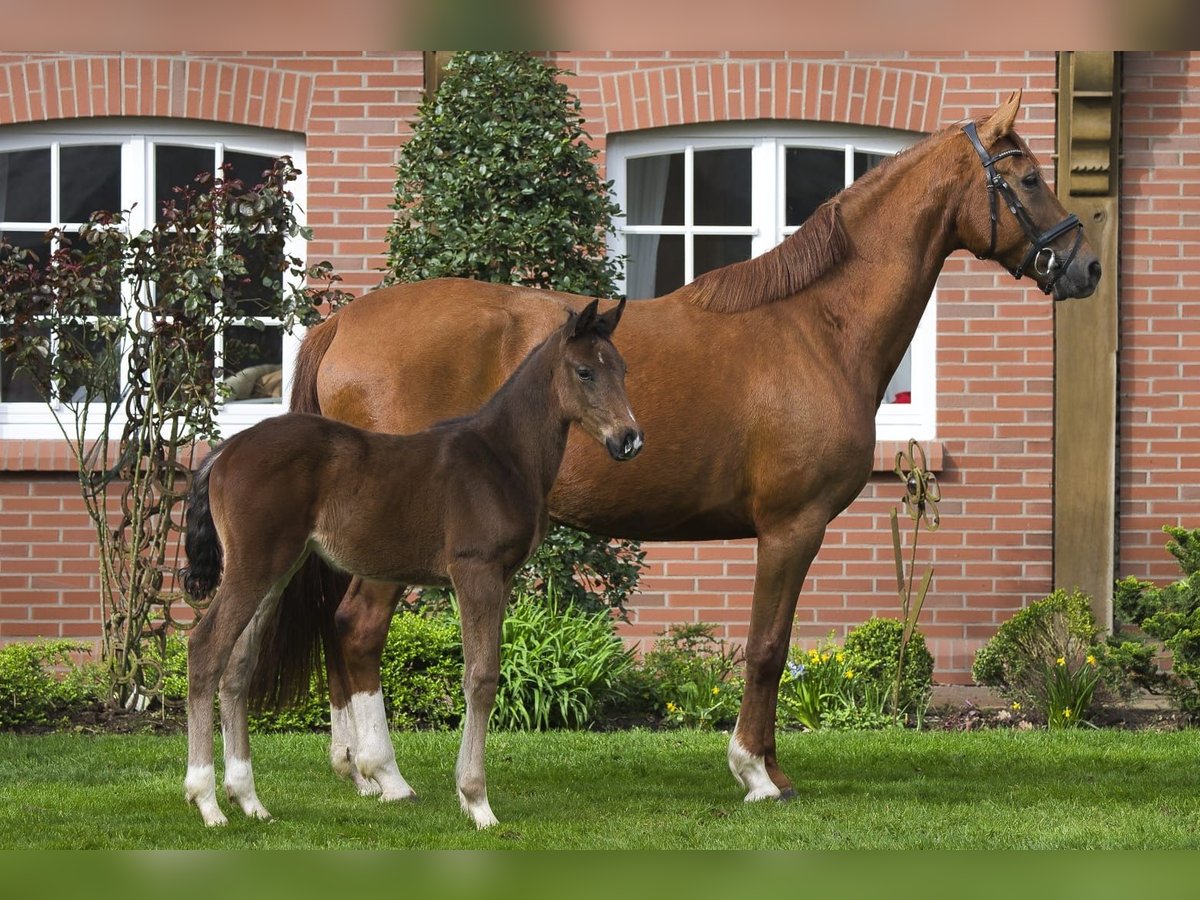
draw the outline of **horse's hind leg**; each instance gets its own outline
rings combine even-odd
[[[271,591],[237,641],[220,682],[219,699],[225,763],[224,778],[225,791],[230,800],[238,804],[247,816],[267,820],[272,818],[257,796],[251,762],[248,729],[248,687],[253,674],[263,633],[264,624],[271,621],[282,589]]]
[[[227,821],[216,800],[213,758],[213,698],[234,647],[261,604],[270,586],[268,580],[244,577],[227,559],[226,575],[207,611],[190,636],[188,648],[188,769],[185,781],[185,796],[196,804],[206,825],[223,825]]]
[[[355,578],[335,617],[346,681],[336,692],[331,686],[331,761],[336,772],[352,779],[363,796],[378,794],[384,802],[415,798],[415,792],[400,773],[389,731],[380,682],[381,658],[392,616],[397,605],[409,588]]]
[[[456,784],[461,806],[480,830],[498,823],[487,797],[484,758],[488,723],[498,687],[501,634],[508,586],[501,575],[488,567],[459,566],[452,570],[454,586],[458,597],[461,621],[464,658],[464,690],[466,710],[463,734],[456,766]]]

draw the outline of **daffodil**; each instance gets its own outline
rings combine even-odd
[[[856,676],[852,669],[847,669],[845,673],[845,679],[852,679]]]
[[[1017,711],[1021,710],[1021,706],[1020,702],[1014,701],[1011,705],[1012,710]]]
[[[1063,719],[1070,719],[1072,715],[1072,710],[1068,707],[1063,710]]]
[[[720,688],[715,686],[712,689],[712,694],[713,696],[717,696],[720,692]]]
[[[827,652],[822,655],[822,661],[827,662],[828,662],[831,656],[831,654]]]
[[[668,702],[666,705],[667,713],[673,713],[677,710],[677,706],[672,702]]]
[[[1086,661],[1088,665],[1095,666],[1097,661],[1094,654],[1087,654]]]
[[[836,660],[839,664],[845,662],[845,654],[839,651],[836,655]]]
[[[1060,667],[1062,667],[1066,665],[1065,657],[1061,656],[1057,658],[1056,664]]]

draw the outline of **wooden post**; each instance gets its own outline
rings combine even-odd
[[[1091,595],[1097,621],[1104,630],[1111,630],[1117,532],[1118,297],[1119,165],[1121,60],[1118,52],[1060,52],[1058,66],[1056,191],[1065,208],[1079,217],[1104,269],[1100,284],[1092,298],[1055,303],[1055,362],[1053,580],[1056,588],[1079,589]]]
[[[444,68],[456,51],[423,51],[424,71],[424,99],[430,99],[435,95],[442,78]]]

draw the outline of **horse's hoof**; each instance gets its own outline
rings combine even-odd
[[[780,802],[785,802],[793,800],[797,797],[797,793],[793,786],[786,789],[782,790],[777,799]]]
[[[380,802],[391,803],[414,803],[418,801],[419,797],[415,791],[411,791],[406,793],[390,794],[384,792],[379,795]]]

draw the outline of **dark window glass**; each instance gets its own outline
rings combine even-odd
[[[683,285],[684,263],[683,235],[641,235],[633,234],[627,236],[627,296],[631,299],[645,299],[669,293]]]
[[[0,354],[0,402],[42,402],[42,398],[35,385],[35,381],[25,369],[17,370],[9,354]],[[50,332],[49,328],[37,330],[49,342]],[[42,377],[48,377],[48,373],[43,372]]]
[[[843,151],[826,149],[793,147],[785,150],[786,182],[786,225],[802,225],[821,203],[838,193],[845,187],[845,155]]]
[[[196,175],[202,172],[213,173],[215,166],[215,151],[210,148],[201,148],[167,145],[156,145],[155,150],[155,202],[154,211],[156,216],[160,213],[164,203],[178,197],[173,188],[191,186]]]
[[[239,312],[246,316],[267,316],[282,293],[282,270],[284,265],[283,236],[277,233],[267,236],[261,235],[251,244],[244,240],[230,248],[234,250],[241,256],[246,270],[244,274],[226,275],[225,288],[227,296],[233,298]]]
[[[751,224],[751,149],[743,148],[701,151],[695,151],[693,158],[694,186],[693,192],[694,222],[699,225],[724,225],[747,226]]]
[[[76,361],[86,370],[91,369],[92,392],[91,401],[114,401],[119,395],[119,374],[122,348],[119,343],[102,335],[93,324],[66,325],[58,330],[59,338],[58,352],[68,373],[58,389],[61,401],[78,403],[89,399],[82,373],[70,370],[72,361]],[[87,364],[83,359],[91,359]]]
[[[41,231],[35,232],[19,232],[7,231],[0,234],[0,238],[7,244],[16,249],[23,249],[32,251],[36,256],[37,266],[44,270],[48,267],[52,247],[46,239],[46,232]]]
[[[868,171],[872,169],[889,157],[887,155],[862,151],[854,151],[854,177],[856,180]]]
[[[680,225],[684,224],[683,207],[684,153],[671,154],[630,159],[627,164],[628,186],[625,213],[629,225]]]
[[[694,240],[694,275],[698,276],[708,271],[733,263],[749,259],[751,255],[751,236],[703,235],[695,235]]]
[[[229,178],[242,181],[245,189],[250,190],[260,186],[264,180],[264,174],[274,166],[275,157],[227,150],[224,154],[224,162],[230,165]]]
[[[60,215],[63,222],[85,222],[95,211],[119,212],[121,203],[121,147],[116,145],[64,146],[60,148]]]
[[[50,172],[50,148],[0,153],[0,220],[14,222],[49,222],[51,213]]]

